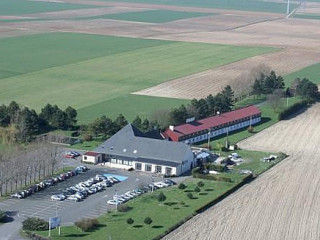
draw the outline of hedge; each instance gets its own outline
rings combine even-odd
[[[76,226],[81,229],[81,230],[85,232],[93,228],[98,226],[99,224],[99,223],[98,219],[94,218],[90,219],[91,218],[85,218],[80,220],[76,222],[75,221],[75,226]]]
[[[28,218],[22,222],[23,230],[36,231],[44,231],[49,229],[49,222],[39,218],[33,217],[32,218]]]
[[[204,174],[200,173],[201,169],[202,168],[198,167],[192,170],[192,175],[194,178],[198,178],[202,179],[211,180],[219,181],[232,182],[231,178],[226,177],[217,175],[209,174]]]
[[[303,101],[296,103],[280,112],[278,116],[278,120],[280,121],[285,119],[289,116],[293,114],[302,109],[307,107],[309,102],[308,100],[303,100]]]

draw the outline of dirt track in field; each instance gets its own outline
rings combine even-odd
[[[264,151],[283,151],[291,155],[290,156],[255,180],[210,209],[198,215],[164,238],[166,240],[191,240],[195,239],[208,240],[219,239],[238,240],[320,240],[320,161],[319,157],[320,151],[320,104],[317,104],[304,113],[293,119],[281,122],[240,143],[241,148]]]

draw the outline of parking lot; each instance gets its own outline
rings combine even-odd
[[[46,219],[57,215],[61,216],[62,224],[67,225],[71,224],[80,218],[89,217],[96,217],[104,213],[109,209],[115,209],[115,206],[109,205],[108,206],[107,201],[113,199],[114,194],[122,194],[136,188],[154,182],[164,180],[160,177],[153,177],[149,174],[137,172],[131,172],[115,169],[110,169],[94,166],[89,171],[77,175],[44,190],[33,194],[24,199],[9,199],[3,202],[0,202],[0,209],[7,211],[16,212],[16,217],[21,221],[28,217],[38,217]],[[127,177],[127,179],[121,182],[115,184],[111,187],[108,187],[104,190],[88,196],[87,198],[79,202],[72,201],[67,199],[63,201],[53,201],[49,198],[53,195],[62,193],[62,191],[68,187],[72,186],[96,176],[98,174],[113,174]]]

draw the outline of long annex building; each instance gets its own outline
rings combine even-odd
[[[211,138],[247,127],[251,126],[260,122],[261,120],[261,111],[254,105],[242,108],[215,116],[199,120],[193,121],[192,122],[177,126],[171,126],[164,132],[164,136],[168,139],[175,142],[184,142],[190,144],[199,142],[207,140],[209,137]]]

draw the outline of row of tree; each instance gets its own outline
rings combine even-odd
[[[59,161],[61,160],[62,148],[55,145],[50,144],[45,141],[41,141],[28,146],[28,150],[21,148],[14,148],[10,150],[5,151],[1,151],[0,156],[0,196],[21,188],[34,182],[53,174],[60,166]]]
[[[69,106],[64,110],[60,109],[57,105],[51,106],[53,105],[47,104],[38,115],[34,109],[30,109],[26,106],[20,107],[16,102],[12,101],[8,106],[4,105],[0,105],[0,137],[2,138],[2,142],[6,143],[19,142],[27,142],[32,140],[35,135],[40,133],[46,131],[54,129],[72,129],[76,125],[76,121],[77,113],[75,109]]]

